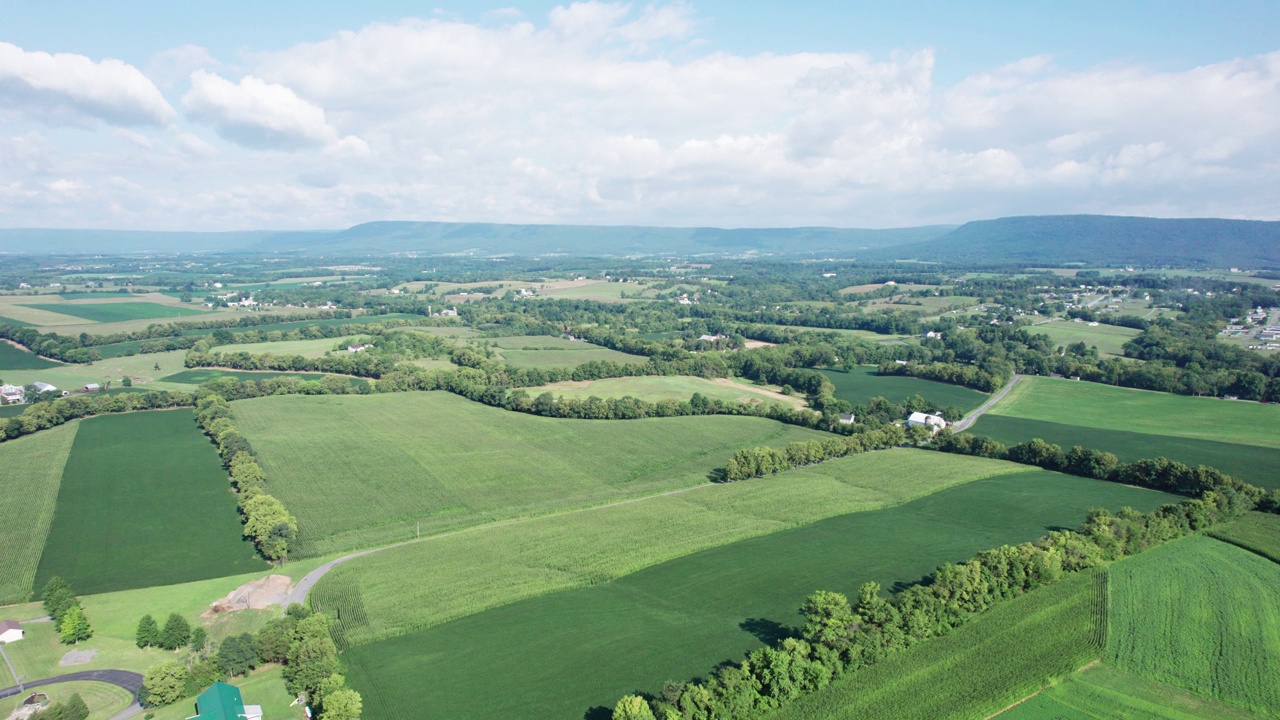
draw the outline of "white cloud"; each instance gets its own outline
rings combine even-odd
[[[249,75],[234,83],[208,71],[198,70],[190,76],[191,88],[183,99],[183,108],[190,118],[213,125],[220,135],[232,141],[250,148],[291,150],[343,142],[342,148],[348,149],[364,144],[359,138],[348,137],[339,142],[337,130],[327,122],[324,109],[301,98],[290,88]]]
[[[180,82],[187,79],[194,70],[216,67],[220,64],[204,47],[188,44],[157,52],[149,60],[145,69],[146,75],[162,88],[170,89]]]
[[[83,55],[26,51],[13,44],[0,42],[0,112],[20,114],[46,123],[84,125],[96,120],[123,126],[165,125],[173,119],[175,112],[152,82],[134,66],[109,58],[96,62]]]

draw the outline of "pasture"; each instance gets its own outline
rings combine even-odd
[[[609,361],[622,364],[631,363],[643,364],[649,362],[647,357],[624,353],[582,341],[571,341],[559,337],[543,336],[515,336],[489,339],[482,339],[475,341],[493,348],[499,359],[517,367],[545,368],[554,367],[573,367],[589,361]]]
[[[1280,424],[1280,406],[1188,396],[1116,387],[1102,384],[1041,377],[1025,377],[990,413],[1100,429],[1202,439],[1280,449],[1280,434],[1274,431]]]
[[[317,358],[326,354],[340,346],[342,352],[346,353],[346,347],[350,344],[354,344],[359,336],[340,338],[326,338],[303,340],[251,343],[218,346],[213,348],[213,352],[227,353],[244,352],[252,354],[270,353],[276,355],[298,355],[308,358]]]
[[[0,371],[38,369],[57,367],[62,364],[49,360],[7,341],[0,340]]]
[[[63,471],[77,433],[78,422],[68,424],[0,444],[0,513],[9,520],[0,525],[0,553],[5,559],[0,565],[0,604],[28,600],[53,517]]]
[[[603,398],[618,398],[628,396],[652,402],[664,400],[687,400],[696,392],[710,399],[750,403],[774,402],[798,408],[806,406],[803,397],[790,396],[745,382],[737,382],[731,379],[709,379],[687,376],[643,376],[624,378],[613,378],[589,381],[568,381],[525,389],[534,397],[544,392],[551,392],[554,396],[584,399],[593,396]]]
[[[1068,450],[1075,445],[1112,452],[1125,462],[1146,458],[1164,457],[1194,466],[1203,464],[1215,468],[1240,479],[1262,487],[1280,487],[1280,449],[1200,439],[1064,424],[986,413],[968,431],[974,434],[986,436],[1006,444],[1016,444],[1034,438],[1039,438]]]
[[[66,315],[96,323],[109,323],[186,317],[205,314],[203,311],[185,307],[148,302],[94,302],[90,303],[66,302],[67,303],[30,304],[26,306],[39,310]]]
[[[1275,715],[1280,709],[1280,608],[1280,565],[1244,549],[1204,536],[1194,536],[1166,544],[1114,566],[1111,571],[1110,616],[1107,661],[1124,670],[1249,709]]]
[[[1150,680],[1101,664],[1071,675],[1063,682],[1045,690],[1027,701],[999,715],[1000,720],[1253,720],[1254,714],[1222,702],[1203,698],[1166,684]]]
[[[1107,483],[1040,472],[1030,479],[1021,473],[993,477],[944,490],[893,508],[844,515],[695,553],[606,582],[525,600],[391,639],[347,649],[351,680],[367,700],[365,717],[371,720],[428,715],[455,715],[463,707],[470,718],[577,718],[593,707],[612,706],[619,696],[637,689],[658,693],[664,680],[700,676],[725,659],[734,659],[801,621],[796,610],[806,595],[821,588],[851,593],[863,581],[876,580],[886,587],[917,581],[940,563],[964,559],[980,549],[1037,538],[1049,528],[1078,524],[1089,507],[1130,505],[1148,510],[1168,500],[1170,496]],[[485,692],[494,678],[502,678],[502,693]],[[1091,612],[1092,596],[1081,602]]]
[[[553,419],[505,411],[442,392],[356,396],[277,396],[233,403],[239,428],[255,447],[274,493],[300,520],[299,557],[406,540],[419,530],[427,534],[516,517],[523,517],[669,491],[703,483],[739,448],[829,436],[822,433],[759,418],[711,416],[614,421]]]
[[[182,409],[103,416],[82,420],[64,470],[53,521],[37,573],[36,585],[41,587],[52,575],[66,578],[78,592],[87,594],[239,574],[266,567],[250,543],[243,540],[235,499],[214,447],[195,426],[192,410]]]
[[[1067,676],[1099,655],[1099,625],[1106,622],[1099,612],[1095,576],[1082,573],[1001,604],[949,633],[893,655],[878,664],[837,679],[825,689],[803,697],[770,716],[771,720],[899,720],[903,718],[927,718],[931,720],[971,720],[990,716],[1043,686],[1046,682]]]
[[[535,595],[604,582],[671,559],[724,544],[804,525],[836,515],[891,507],[946,488],[1001,474],[1020,474],[1028,484],[1050,476],[1011,463],[904,449],[853,456],[789,472],[782,476],[739,483],[703,485],[682,493],[652,497],[636,502],[540,517],[395,548],[338,567],[317,586],[312,604],[359,605],[367,622],[351,622],[352,613],[344,612],[343,630],[354,645],[409,632]]]
[[[1086,346],[1096,347],[1102,356],[1123,357],[1123,344],[1141,333],[1137,329],[1099,323],[1091,327],[1087,322],[1054,321],[1024,328],[1028,333],[1048,335],[1057,346],[1063,347],[1079,342],[1084,342]]]
[[[36,381],[43,381],[54,385],[61,390],[75,391],[90,383],[119,385],[124,376],[130,376],[135,386],[149,385],[164,375],[182,369],[185,350],[102,359],[88,364],[61,364],[43,369],[5,371],[3,375],[5,382],[28,385]]]
[[[820,371],[835,385],[837,398],[856,405],[864,403],[872,397],[880,396],[894,403],[900,403],[917,394],[941,407],[955,406],[966,412],[972,411],[988,399],[986,394],[961,386],[904,376],[878,376],[875,366],[859,366],[848,372],[840,369],[828,369]]]
[[[1254,552],[1275,562],[1280,563],[1280,516],[1256,512],[1252,512],[1228,524],[1216,527],[1208,533],[1215,538]]]

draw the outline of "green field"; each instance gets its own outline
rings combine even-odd
[[[31,323],[18,320],[7,317],[0,317],[0,325],[7,324],[16,327],[32,327],[35,326]]]
[[[1102,356],[1118,357],[1123,355],[1123,344],[1141,333],[1138,329],[1100,323],[1094,327],[1085,322],[1064,321],[1028,326],[1024,328],[1028,333],[1048,335],[1057,346],[1066,346],[1082,341],[1088,346],[1097,348]]]
[[[229,378],[244,381],[256,381],[279,377],[290,377],[302,380],[315,381],[323,379],[326,375],[322,373],[288,372],[276,371],[239,371],[210,368],[196,368],[182,371],[159,379],[163,382],[191,385],[196,385],[218,379]],[[337,376],[353,385],[369,383],[363,378]]]
[[[0,525],[0,553],[5,559],[0,566],[0,604],[28,600],[52,519],[64,468],[77,433],[78,423],[73,423],[0,444],[0,513],[10,520]]]
[[[129,706],[133,700],[132,696],[128,691],[108,683],[85,681],[75,681],[38,688],[36,691],[46,693],[52,705],[66,701],[74,694],[79,694],[90,712],[87,720],[105,720]],[[6,717],[27,697],[27,693],[22,693],[0,701],[0,712]],[[8,670],[2,670],[0,677],[8,674]]]
[[[384,639],[536,595],[605,581],[691,553],[844,514],[892,507],[942,489],[1002,474],[1019,474],[1029,483],[1051,476],[1006,462],[903,449],[858,455],[792,471],[781,477],[739,483],[703,485],[686,492],[648,498],[643,501],[547,516],[399,547],[338,567],[319,584],[312,601],[342,600],[354,588],[362,588],[352,599],[363,607],[367,623],[343,622],[348,639],[355,644]]]
[[[1099,625],[1106,620],[1099,611],[1099,590],[1094,575],[1081,573],[999,605],[943,637],[932,639],[892,656],[882,662],[834,681],[828,688],[801,698],[769,716],[770,720],[893,720],[916,718],[935,720],[971,720],[987,717],[1039,689],[1050,680],[1065,677],[1100,654]]]
[[[1256,553],[1280,564],[1280,516],[1256,512],[1252,512],[1228,524],[1216,527],[1208,533],[1213,537]]]
[[[227,353],[244,352],[252,354],[270,353],[276,355],[299,355],[309,358],[316,358],[326,354],[341,343],[344,352],[347,345],[356,342],[357,336],[343,338],[325,338],[304,340],[252,343],[218,346],[213,348],[213,352]]]
[[[1034,438],[1039,438],[1067,449],[1075,445],[1111,452],[1125,462],[1146,458],[1164,457],[1194,466],[1205,465],[1216,468],[1235,477],[1262,487],[1280,487],[1280,449],[1191,438],[1071,425],[986,413],[968,431],[974,434],[986,436],[1006,444],[1016,444]]]
[[[53,521],[37,573],[37,587],[56,575],[67,579],[80,594],[169,584],[248,572],[265,566],[250,543],[243,540],[235,499],[212,444],[200,432],[189,409],[95,417],[81,422],[64,471]]]
[[[1111,569],[1110,618],[1107,660],[1119,668],[1208,697],[1271,714],[1280,714],[1280,587],[1280,564],[1235,546],[1201,535],[1166,544],[1119,564]]]
[[[615,378],[589,381],[569,381],[525,389],[534,397],[546,391],[558,396],[583,399],[593,396],[601,398],[618,398],[628,396],[652,402],[664,400],[687,400],[696,392],[710,399],[752,403],[775,402],[795,407],[804,407],[804,397],[789,396],[747,383],[726,379],[712,380],[688,376],[643,376],[641,377]]]
[[[300,520],[299,556],[365,547],[407,539],[420,530],[427,534],[503,519],[541,514],[668,491],[703,483],[739,448],[830,436],[760,418],[713,416],[616,421],[551,419],[496,409],[443,392],[356,396],[278,396],[234,403],[238,426],[256,448],[273,491]]]
[[[1000,720],[1252,720],[1260,716],[1221,702],[1202,698],[1169,685],[1147,679],[1104,665],[1096,665],[1082,672],[1071,675],[1066,681],[1054,686],[999,716]]]
[[[1118,485],[1043,472],[1005,475],[961,485],[890,509],[849,514],[696,553],[593,586],[536,597],[381,642],[353,647],[346,652],[352,682],[366,698],[366,719],[465,715],[471,718],[579,718],[592,707],[612,706],[619,696],[639,689],[657,693],[663,681],[700,676],[725,659],[736,659],[782,627],[799,624],[797,609],[804,597],[820,587],[850,593],[862,582],[874,579],[886,587],[917,581],[939,563],[964,559],[981,549],[1036,538],[1052,527],[1076,525],[1089,507],[1129,505],[1148,510],[1169,500],[1170,496]],[[489,692],[494,678],[502,678],[502,692]]]
[[[119,386],[124,375],[130,376],[135,387],[149,385],[161,377],[183,368],[184,350],[105,359],[88,364],[61,364],[46,369],[4,371],[3,376],[6,382],[25,385],[38,381],[50,383],[62,390],[75,391],[90,383]],[[164,389],[164,384],[145,389]],[[168,389],[191,389],[173,386]]]
[[[146,302],[138,302],[75,304],[69,303],[29,304],[25,306],[40,310],[67,315],[98,323],[109,323],[139,320],[185,317],[206,314],[202,311],[183,307]]]
[[[1179,395],[1116,387],[1094,383],[1039,377],[1026,377],[990,412],[994,414],[1111,430],[1202,439],[1280,449],[1280,406]]]
[[[821,371],[836,387],[835,397],[855,405],[864,403],[870,398],[879,396],[897,404],[917,394],[941,407],[956,406],[967,413],[975,409],[989,398],[986,394],[961,386],[904,376],[878,376],[875,366],[860,366],[849,372],[831,369]]]
[[[225,328],[234,333],[253,330],[263,332],[296,330],[304,327],[378,323],[382,320],[420,320],[423,316],[401,313],[371,316],[367,315],[354,318],[338,319],[321,319],[275,323],[252,326]],[[119,357],[128,353],[138,353],[145,341],[139,340],[95,346],[95,348],[103,358]],[[199,337],[213,334],[218,328],[201,328],[182,331],[182,336]]]
[[[582,341],[572,341],[550,336],[517,336],[476,340],[493,348],[501,360],[517,367],[545,368],[556,367],[573,367],[589,361],[609,361],[617,363],[647,363],[649,358],[620,352]]]
[[[59,366],[60,364],[18,347],[4,340],[0,340],[0,371],[50,368]]]

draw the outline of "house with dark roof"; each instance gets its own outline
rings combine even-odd
[[[240,689],[218,680],[196,698],[197,714],[187,720],[262,720],[261,705],[244,705]]]
[[[24,639],[24,632],[19,623],[11,620],[0,621],[0,644],[7,644]]]

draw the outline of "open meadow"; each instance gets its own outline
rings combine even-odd
[[[343,338],[326,338],[303,340],[251,343],[218,346],[213,348],[213,352],[227,353],[244,352],[252,354],[270,353],[276,355],[298,355],[309,358],[316,358],[322,356],[338,347],[344,352],[347,346],[356,342],[359,336],[352,336]]]
[[[298,555],[311,555],[388,543],[451,529],[663,492],[705,483],[739,448],[829,437],[822,433],[759,418],[719,416],[664,418],[620,421],[553,419],[505,411],[442,392],[356,396],[277,396],[233,403],[238,425],[257,451],[273,492],[300,520]]]
[[[129,376],[135,386],[151,385],[150,389],[190,389],[157,381],[162,377],[182,369],[185,351],[173,351],[102,359],[88,364],[57,364],[48,368],[5,371],[3,375],[5,382],[26,385],[39,381],[49,383],[62,390],[75,391],[90,383],[119,386],[124,376]]]
[[[593,396],[601,398],[618,398],[628,396],[652,402],[664,400],[687,400],[696,392],[710,399],[751,403],[772,402],[798,408],[805,407],[804,397],[792,396],[731,379],[709,379],[687,376],[641,376],[624,378],[612,378],[588,381],[567,381],[525,389],[533,397],[547,391],[556,396],[583,399]]]
[[[177,583],[248,572],[265,566],[250,543],[243,540],[236,502],[213,445],[200,433],[188,408],[96,417],[80,421],[63,474],[53,520],[37,573],[36,585],[40,587],[52,576],[62,576],[82,594]]]
[[[975,409],[989,398],[986,394],[962,386],[905,376],[880,376],[874,366],[859,366],[848,372],[840,369],[828,369],[820,371],[835,385],[837,398],[855,404],[861,404],[873,397],[880,396],[896,404],[918,394],[941,407],[955,406],[966,412]]]
[[[1110,623],[1106,660],[1124,670],[1249,709],[1280,716],[1280,586],[1280,564],[1242,548],[1204,536],[1194,536],[1163,545],[1111,568]]]
[[[631,363],[644,364],[648,362],[648,357],[628,354],[582,341],[572,341],[558,337],[544,336],[513,336],[479,340],[474,341],[490,346],[502,361],[517,367],[546,368],[553,367],[574,367],[589,361],[609,361],[622,364]]]
[[[892,508],[843,515],[692,554],[596,585],[540,596],[383,641],[351,647],[346,653],[351,681],[367,699],[364,717],[375,720],[447,713],[465,707],[470,718],[577,718],[593,708],[612,705],[620,695],[637,690],[659,692],[663,681],[701,676],[723,660],[732,660],[800,622],[797,609],[804,598],[818,588],[851,593],[863,581],[874,580],[886,587],[917,581],[940,563],[964,559],[980,549],[1036,538],[1049,528],[1076,525],[1090,507],[1132,506],[1146,510],[1168,501],[1171,496],[1108,483],[1042,472],[1002,475],[961,485]],[[482,692],[495,676],[503,679],[503,693]],[[763,482],[787,483],[784,475]],[[430,684],[413,681],[431,676]]]
[[[70,454],[80,423],[72,423],[0,444],[0,512],[10,520],[0,525],[0,553],[5,558],[0,567],[0,603],[21,602],[29,598],[40,559],[53,517],[64,467]]]
[[[1081,341],[1090,347],[1096,347],[1102,356],[1119,357],[1123,355],[1123,344],[1141,333],[1138,329],[1100,323],[1092,327],[1087,322],[1060,321],[1053,321],[1046,323],[1029,326],[1024,329],[1029,333],[1047,335],[1056,345],[1064,347]]]

